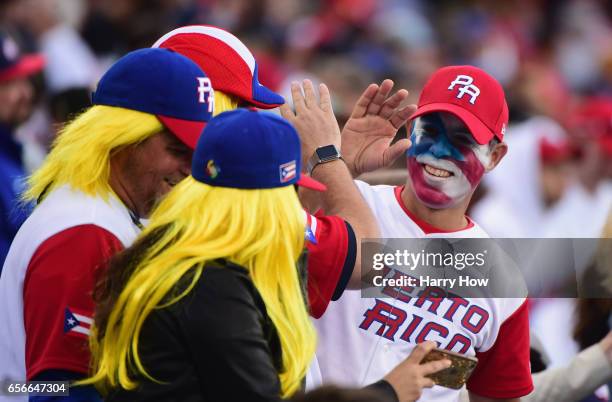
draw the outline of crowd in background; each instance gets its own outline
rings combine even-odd
[[[6,0],[0,10],[2,27],[15,36],[25,51],[40,51],[48,58],[40,101],[44,102],[48,121],[60,123],[88,97],[77,96],[74,89],[85,88],[89,91],[112,61],[131,50],[151,46],[160,35],[178,26],[189,24],[209,24],[225,28],[239,37],[256,54],[262,83],[287,94],[288,83],[294,78],[312,77],[329,84],[334,97],[335,111],[341,121],[346,118],[359,94],[370,83],[391,77],[398,86],[412,91],[411,100],[415,102],[426,77],[441,65],[470,64],[482,67],[503,84],[509,100],[512,122],[518,122],[535,115],[544,115],[564,124],[571,115],[571,108],[585,96],[610,94],[612,90],[612,8],[608,2],[591,0],[489,1],[347,0],[300,1],[244,0]],[[53,130],[40,125],[29,129],[44,144],[49,143]]]
[[[114,60],[131,50],[151,46],[162,34],[184,24],[208,24],[225,28],[243,40],[258,60],[260,82],[287,96],[291,80],[306,78],[329,84],[336,115],[342,126],[359,95],[370,83],[392,78],[398,87],[410,90],[410,102],[415,104],[425,79],[441,65],[466,64],[480,66],[503,84],[510,107],[510,124],[506,137],[511,151],[498,169],[485,180],[469,212],[494,237],[599,237],[612,207],[612,3],[601,0],[465,0],[461,1],[383,0],[6,0],[0,3],[0,27],[3,33],[11,36],[25,53],[41,53],[46,59],[42,73],[31,77],[33,91],[26,101],[31,102],[32,115],[14,124],[16,140],[21,147],[12,148],[27,174],[40,164],[61,125],[90,104],[89,96],[100,76]],[[546,347],[555,365],[570,360],[576,349],[569,336],[554,336],[560,327],[573,327],[573,300],[558,300],[533,306],[533,329],[550,342]],[[405,160],[399,160],[394,168],[368,178],[375,183],[400,184],[406,180]]]

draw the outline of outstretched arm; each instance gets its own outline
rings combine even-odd
[[[349,286],[358,287],[361,279],[360,256],[360,238],[375,238],[379,236],[377,224],[372,213],[353,182],[346,164],[341,159],[316,166],[312,172],[313,177],[326,185],[328,190],[321,194],[320,199],[323,209],[327,215],[336,215],[349,222],[355,233],[357,244],[357,253],[355,267],[349,281]],[[302,145],[303,160],[307,160],[319,146],[334,145],[340,149],[340,131],[332,108],[330,95],[327,86],[322,83],[319,87],[320,101],[317,97],[311,81],[305,80],[303,84],[304,95],[298,83],[293,83],[291,87],[295,113],[290,108],[287,104],[281,106],[281,114],[292,123],[299,133]]]
[[[534,402],[556,400],[580,400],[593,393],[596,389],[612,380],[612,331],[598,343],[582,351],[573,358],[567,366],[547,369],[533,375],[534,391],[523,399],[527,402]]]

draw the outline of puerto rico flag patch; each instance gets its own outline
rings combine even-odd
[[[287,163],[283,164],[279,166],[280,179],[281,183],[285,183],[290,181],[296,177],[296,161],[294,160]]]
[[[64,332],[65,334],[82,338],[86,338],[89,336],[93,320],[91,315],[73,308],[67,307],[65,308],[64,323]]]
[[[306,216],[307,224],[306,222],[305,236],[305,240],[313,244],[317,244],[316,234],[317,226],[317,219],[313,216],[305,212]]]

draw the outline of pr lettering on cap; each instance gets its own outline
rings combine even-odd
[[[197,77],[198,82],[198,86],[197,90],[199,95],[199,103],[208,103],[208,112],[212,113],[214,110],[214,92],[211,81],[208,77]]]
[[[473,85],[473,77],[466,75],[457,75],[448,88],[448,90],[453,90],[456,84],[462,86],[458,88],[458,93],[456,97],[460,99],[466,94],[471,96],[470,103],[474,105],[476,100],[480,94],[480,90],[477,86]]]

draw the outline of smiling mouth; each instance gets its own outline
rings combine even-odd
[[[440,178],[447,178],[455,175],[454,174],[454,173],[450,171],[434,167],[428,164],[422,164],[423,168],[429,175]]]

